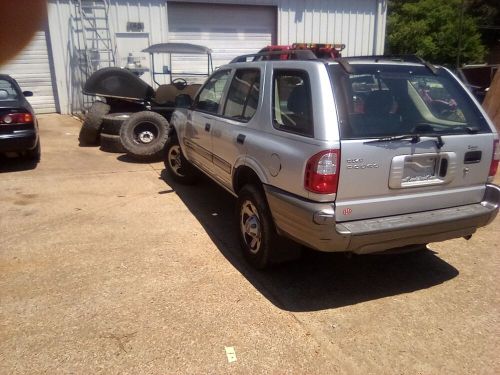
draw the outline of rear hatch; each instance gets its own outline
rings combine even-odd
[[[462,87],[451,74],[444,69],[439,69],[435,72],[422,65],[383,63],[357,63],[352,65],[354,72],[349,74],[335,63],[329,66],[340,119],[341,145],[341,157],[339,179],[336,202],[336,217],[339,222],[389,216],[465,205],[480,202],[483,196],[489,172],[493,149],[493,134],[481,112]]]

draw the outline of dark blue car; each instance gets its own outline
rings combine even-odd
[[[25,97],[34,95],[29,91],[22,92],[17,82],[10,76],[0,74],[0,154],[6,154],[8,155],[17,154],[38,162],[40,158],[40,145],[38,125],[33,109]]]

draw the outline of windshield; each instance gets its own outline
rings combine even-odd
[[[19,97],[17,91],[14,86],[10,81],[2,79],[0,79],[0,101],[8,101],[15,100]]]
[[[339,113],[341,120],[341,134],[343,139],[353,139],[394,136],[406,134],[435,135],[476,133],[492,132],[481,113],[461,86],[446,71],[440,71],[435,75],[425,67],[368,64],[364,65],[355,64],[355,74],[348,74],[336,65],[331,65],[332,83],[339,106]]]

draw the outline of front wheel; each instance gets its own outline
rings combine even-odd
[[[184,156],[178,140],[175,134],[172,134],[168,139],[165,146],[164,161],[165,168],[169,176],[174,180],[182,184],[192,184],[196,182],[198,178],[198,174],[196,169]]]
[[[267,203],[263,194],[258,188],[252,185],[247,185],[242,188],[239,194],[237,202],[237,213],[239,228],[239,236],[241,248],[244,256],[249,263],[256,268],[263,269],[269,266],[271,262],[271,255],[275,252],[275,248],[278,244],[278,238],[270,212]]]

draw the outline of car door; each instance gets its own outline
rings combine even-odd
[[[211,133],[218,115],[221,111],[221,105],[225,88],[231,74],[231,70],[227,69],[218,71],[211,76],[204,85],[197,96],[192,109],[188,111],[185,136],[183,141],[188,159],[194,164],[206,172],[211,173],[213,165],[212,154],[212,146]]]
[[[213,124],[212,138],[213,160],[213,173],[215,178],[221,183],[231,189],[232,181],[232,173],[238,158],[243,157],[246,153],[245,140],[247,136],[246,131],[256,112],[259,101],[262,75],[259,68],[242,68],[235,71],[228,89],[225,99],[224,107],[221,115]]]

